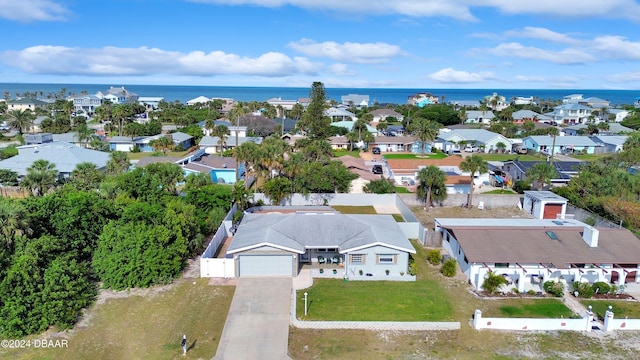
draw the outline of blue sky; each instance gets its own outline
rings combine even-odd
[[[640,2],[631,0],[255,0],[0,0],[0,82],[43,83],[93,83],[237,86],[280,86],[309,87],[313,81],[322,81],[326,87],[425,88],[477,88],[640,89]]]

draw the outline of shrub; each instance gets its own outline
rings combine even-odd
[[[546,292],[551,294],[556,297],[562,297],[564,293],[564,284],[560,282],[551,281],[547,281],[543,284],[543,288]]]
[[[523,180],[519,180],[515,182],[512,188],[513,188],[513,190],[520,194],[522,194],[525,192],[523,191],[531,190],[531,185],[527,182]]]
[[[444,263],[441,268],[441,272],[444,276],[451,277],[455,276],[457,271],[457,261],[451,258],[444,262]]]
[[[438,265],[442,261],[442,257],[439,249],[433,249],[428,251],[427,258],[428,262],[433,265]]]
[[[525,293],[528,295],[536,295],[536,291],[531,289],[532,290],[529,290]]]
[[[408,274],[413,276],[417,275],[417,265],[414,260],[414,262],[410,262],[408,270]],[[403,274],[404,276],[404,273]]]
[[[573,285],[573,290],[574,292],[578,292],[578,296],[584,298],[590,298],[593,296],[595,291],[594,288],[591,284],[587,283],[579,282],[574,282]]]
[[[515,294],[519,294],[519,290],[515,287],[514,287],[510,290]]]
[[[611,287],[608,283],[604,282],[594,282],[592,286],[595,294],[606,294],[610,293],[611,289]]]
[[[389,275],[390,271],[391,270],[387,269],[385,271],[386,275]]]
[[[363,271],[361,268],[359,271],[359,275],[363,275]]]
[[[498,289],[502,285],[507,283],[507,281],[501,274],[497,274],[492,272],[486,273],[485,279],[483,283],[482,288],[483,289],[490,294],[494,294]]]

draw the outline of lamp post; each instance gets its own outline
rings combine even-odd
[[[308,304],[307,300],[308,294],[306,291],[304,294],[304,315],[307,316],[307,302]]]

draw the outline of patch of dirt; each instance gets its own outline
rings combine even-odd
[[[425,211],[422,207],[419,206],[410,208],[422,225],[431,230],[434,228],[434,219],[437,218],[526,218],[532,218],[529,214],[515,206],[509,207],[496,207],[489,209],[480,210],[476,208],[469,209],[461,206],[449,207],[434,207]]]

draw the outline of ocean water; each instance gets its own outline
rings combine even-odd
[[[613,106],[633,103],[635,98],[640,97],[640,90],[601,90],[539,89],[428,89],[370,88],[326,88],[327,98],[341,102],[341,96],[351,94],[369,95],[371,105],[375,102],[382,103],[405,104],[410,95],[421,92],[427,92],[440,97],[444,96],[445,102],[456,101],[480,100],[495,92],[509,100],[517,96],[527,97],[532,96],[542,99],[559,100],[568,95],[575,94],[583,94],[583,98],[596,97],[610,101]],[[126,89],[141,96],[150,97],[164,97],[167,102],[178,101],[184,103],[198,96],[232,98],[238,101],[265,101],[272,98],[279,98],[287,100],[295,100],[302,98],[309,97],[310,88],[276,87],[247,87],[201,86],[154,85],[124,85]],[[16,83],[0,83],[0,97],[7,93],[13,98],[25,92],[36,92],[44,98],[49,94],[60,93],[61,89],[65,88],[68,94],[78,94],[85,91],[91,94],[108,89],[112,86],[116,87],[124,86],[119,84],[38,84]]]

